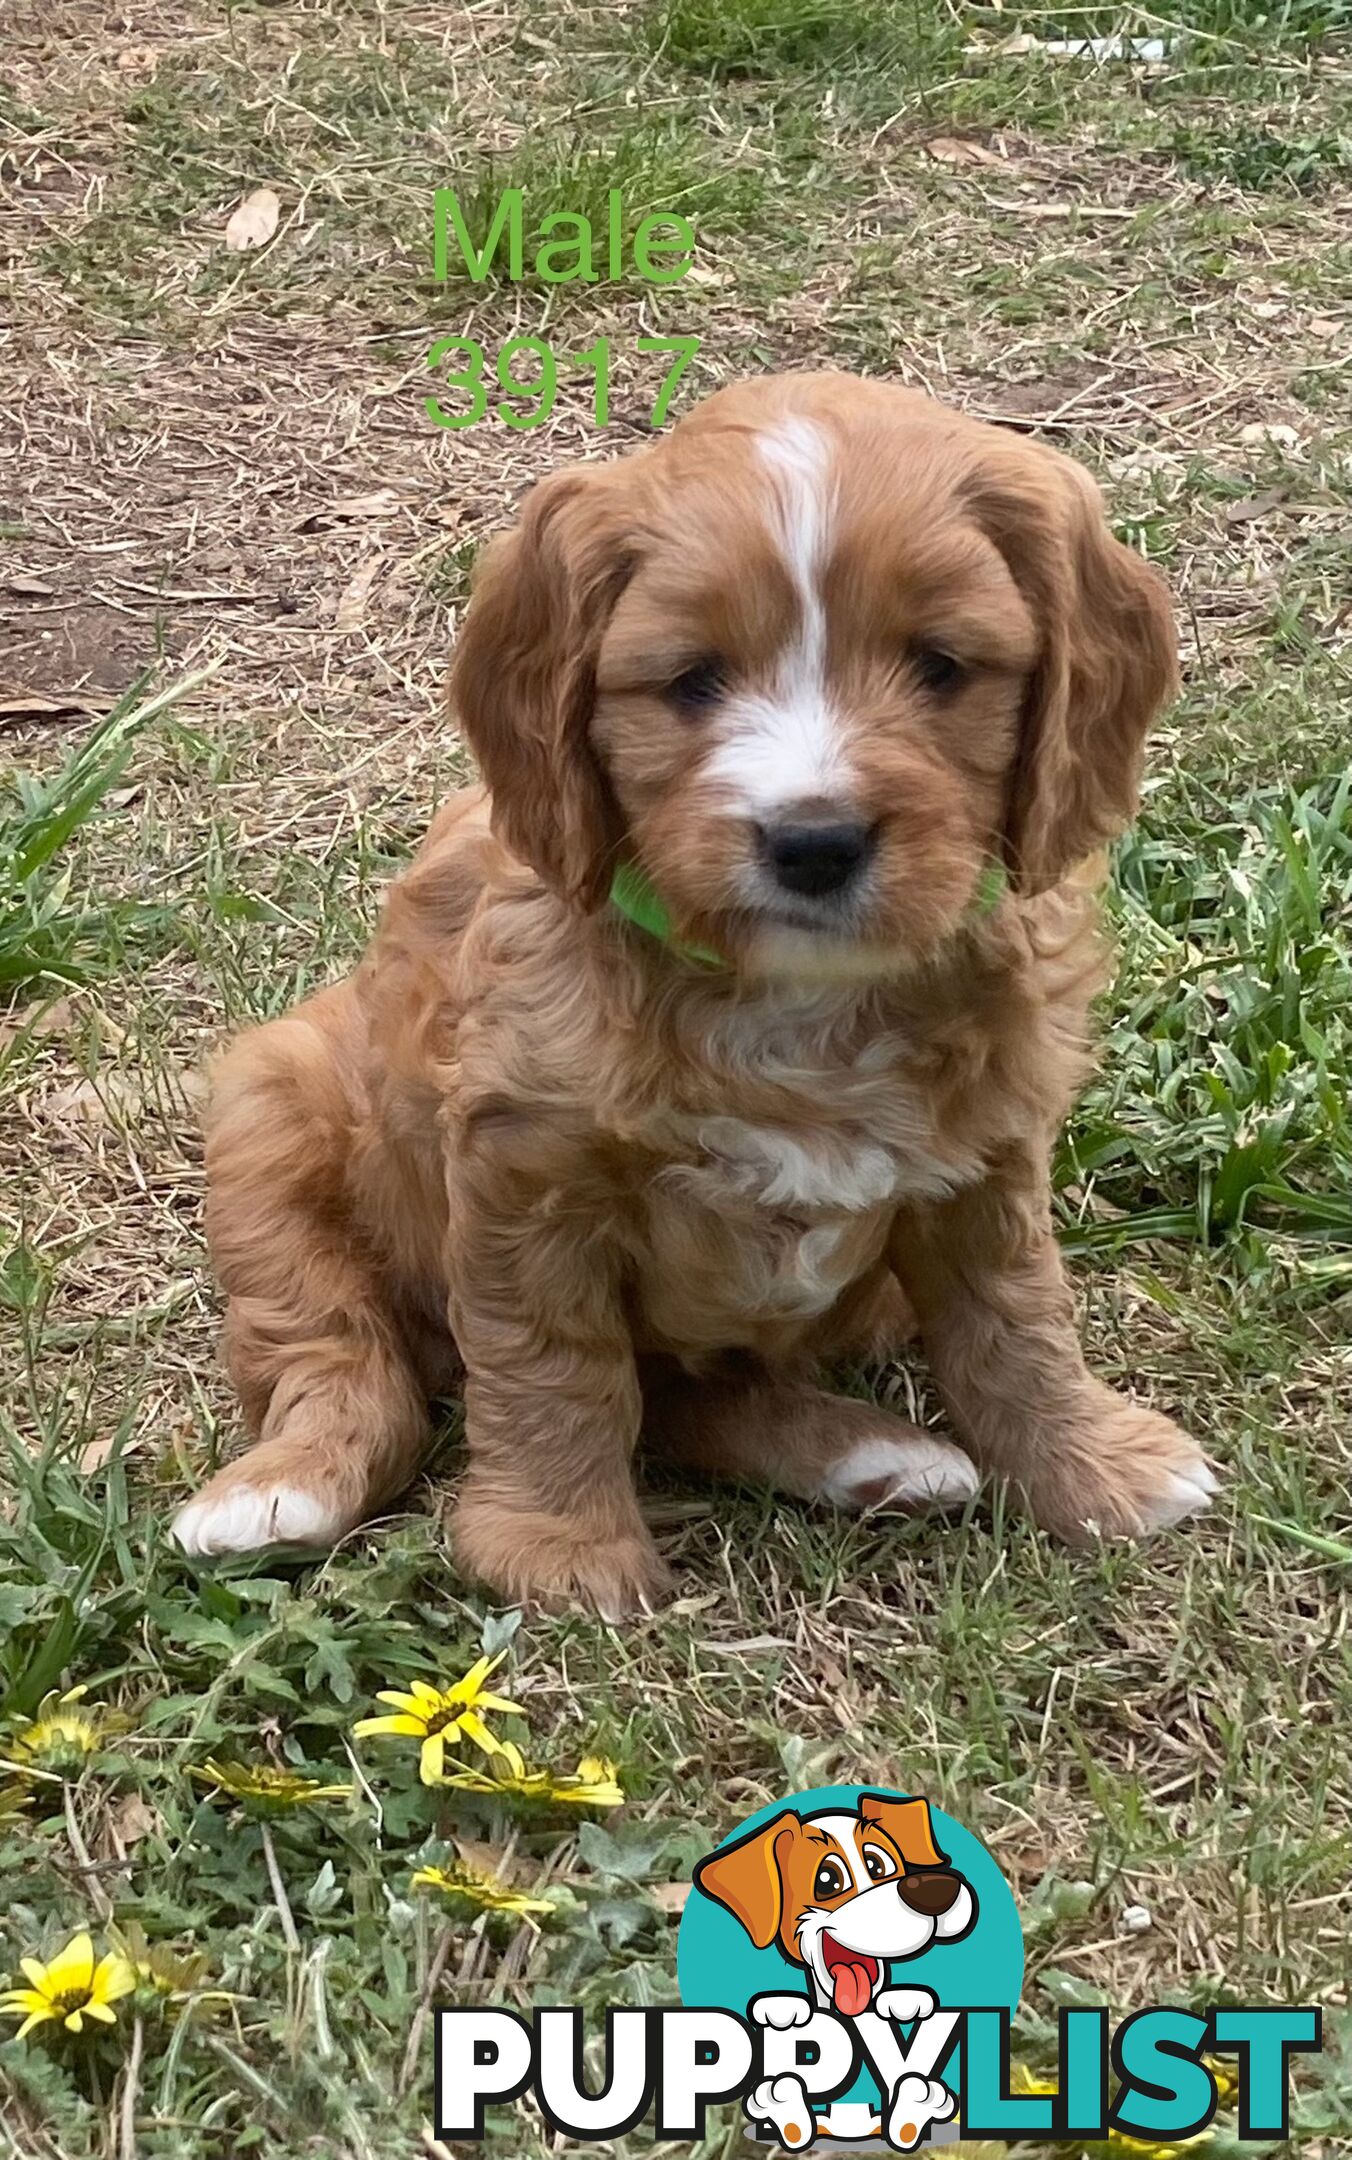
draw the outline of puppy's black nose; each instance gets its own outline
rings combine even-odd
[[[852,821],[802,821],[775,824],[762,830],[763,855],[777,882],[787,891],[804,896],[817,897],[839,892],[857,876],[873,850],[873,831],[863,823]]]
[[[898,1888],[903,1901],[916,1911],[926,1916],[937,1917],[950,1909],[959,1896],[962,1885],[961,1879],[956,1873],[935,1869],[919,1873],[909,1873],[900,1879]]]

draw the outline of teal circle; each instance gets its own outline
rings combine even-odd
[[[1015,2008],[1025,1976],[1023,1934],[1015,1899],[996,1861],[973,1833],[931,1802],[930,1810],[935,1842],[969,1884],[977,1901],[977,1918],[969,1934],[954,1943],[935,1943],[916,1957],[892,1961],[887,1972],[892,1983],[931,1989],[943,2009]],[[733,1913],[695,1887],[686,1903],[678,1935],[677,1976],[681,2000],[687,2007],[723,2007],[745,2017],[748,2003],[762,1992],[809,1994],[806,1970],[789,1962],[774,1945],[759,1950]],[[727,1835],[716,1850],[731,1845],[790,1810],[803,1818],[826,1811],[854,1812],[865,1792],[902,1800],[915,1796],[874,1785],[833,1785],[801,1792],[757,1811]],[[864,2071],[847,2097],[877,2097],[872,2078]]]

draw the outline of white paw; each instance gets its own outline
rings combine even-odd
[[[929,2017],[937,2009],[937,1998],[929,1989],[910,1987],[889,1987],[880,1991],[875,1998],[872,2007],[877,2013],[903,2024]]]
[[[786,1994],[766,1994],[753,1999],[749,2007],[751,2017],[755,2023],[778,2030],[785,2030],[808,2023],[813,2013],[812,2004],[806,1996]]]
[[[913,2149],[930,2123],[946,2121],[954,2114],[957,2104],[956,2096],[940,2081],[909,2074],[900,2080],[889,2102],[887,2122],[887,2139],[890,2144],[903,2151]]]
[[[1199,1453],[1192,1461],[1163,1473],[1158,1491],[1140,1504],[1144,1531],[1167,1528],[1207,1508],[1221,1487],[1219,1479]]]
[[[761,2079],[744,2101],[744,2111],[750,2124],[768,2122],[774,2128],[784,2149],[795,2152],[805,2150],[814,2140],[816,2126],[808,2094],[802,2080],[792,2073],[784,2073],[771,2079]]]
[[[958,1446],[927,1434],[914,1437],[896,1440],[881,1436],[859,1441],[831,1467],[820,1489],[821,1497],[840,1507],[865,1509],[883,1507],[961,1507],[978,1491],[979,1477],[971,1460]]]
[[[346,1526],[322,1500],[293,1486],[232,1484],[215,1494],[210,1487],[180,1510],[170,1532],[185,1554],[207,1556],[261,1549],[276,1544],[331,1545]]]

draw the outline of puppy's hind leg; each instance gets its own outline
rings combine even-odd
[[[359,1104],[343,1052],[353,1023],[344,988],[317,997],[299,1012],[241,1039],[217,1069],[208,1146],[208,1238],[227,1297],[226,1358],[257,1444],[218,1473],[179,1513],[173,1533],[184,1550],[199,1555],[250,1550],[280,1541],[327,1546],[399,1492],[415,1470],[431,1432],[422,1384],[347,1203],[345,1173]]]
[[[879,1507],[904,1510],[959,1508],[977,1491],[978,1477],[970,1458],[952,1443],[872,1404],[829,1393],[806,1383],[775,1378],[749,1360],[740,1370],[696,1379],[664,1366],[647,1379],[644,1402],[644,1438],[658,1451],[699,1473],[756,1484],[769,1484],[808,1499],[857,1510]]]

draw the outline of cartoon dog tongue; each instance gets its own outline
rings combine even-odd
[[[871,1993],[870,1968],[862,1962],[842,1962],[834,1964],[832,1972],[834,2007],[837,2014],[846,2017],[856,2017],[867,2008]]]

